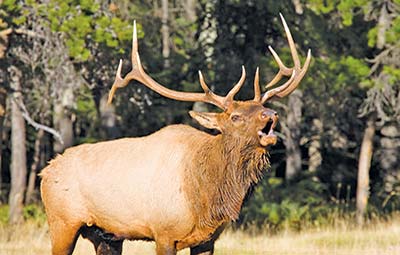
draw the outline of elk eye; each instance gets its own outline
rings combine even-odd
[[[240,120],[241,120],[241,116],[239,115],[232,115],[231,118],[232,121],[236,122]]]

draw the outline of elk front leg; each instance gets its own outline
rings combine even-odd
[[[213,255],[214,253],[214,246],[215,240],[211,240],[207,242],[190,248],[190,255]]]
[[[215,242],[219,237],[227,225],[226,223],[218,227],[217,229],[212,235],[211,239],[207,241],[196,246],[190,248],[190,255],[213,255],[214,253],[214,246]]]
[[[101,241],[96,249],[96,255],[121,255],[122,251],[122,247],[123,241],[117,241],[109,242],[102,240],[104,241]]]
[[[176,255],[177,253],[176,249],[175,244],[174,242],[168,242],[156,241],[156,254],[159,255]]]

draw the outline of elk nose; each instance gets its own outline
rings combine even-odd
[[[272,129],[275,128],[278,122],[279,118],[278,113],[274,111],[272,118],[273,122],[272,125]]]
[[[272,110],[271,116],[274,121],[278,119],[279,117],[278,113],[277,112]]]

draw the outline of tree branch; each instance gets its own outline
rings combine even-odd
[[[42,39],[46,38],[44,36],[40,35],[34,31],[20,28],[16,29],[8,28],[1,31],[0,32],[0,37],[8,36],[9,35],[14,32],[14,33],[19,34],[27,35],[27,36],[40,38]]]
[[[19,107],[22,112],[22,115],[27,122],[29,124],[35,128],[36,130],[40,129],[46,132],[51,134],[62,144],[64,144],[64,142],[60,133],[56,130],[52,128],[42,124],[38,123],[31,118],[28,111],[27,111],[26,107],[22,101],[23,100],[18,100],[18,99],[14,97],[13,99]]]
[[[3,38],[7,36],[13,32],[14,31],[10,28],[0,31],[0,37]]]

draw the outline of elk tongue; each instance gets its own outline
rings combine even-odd
[[[274,133],[272,129],[268,132],[268,135],[262,132],[259,132],[260,138],[260,142],[262,146],[275,145],[277,141],[277,137]]]

